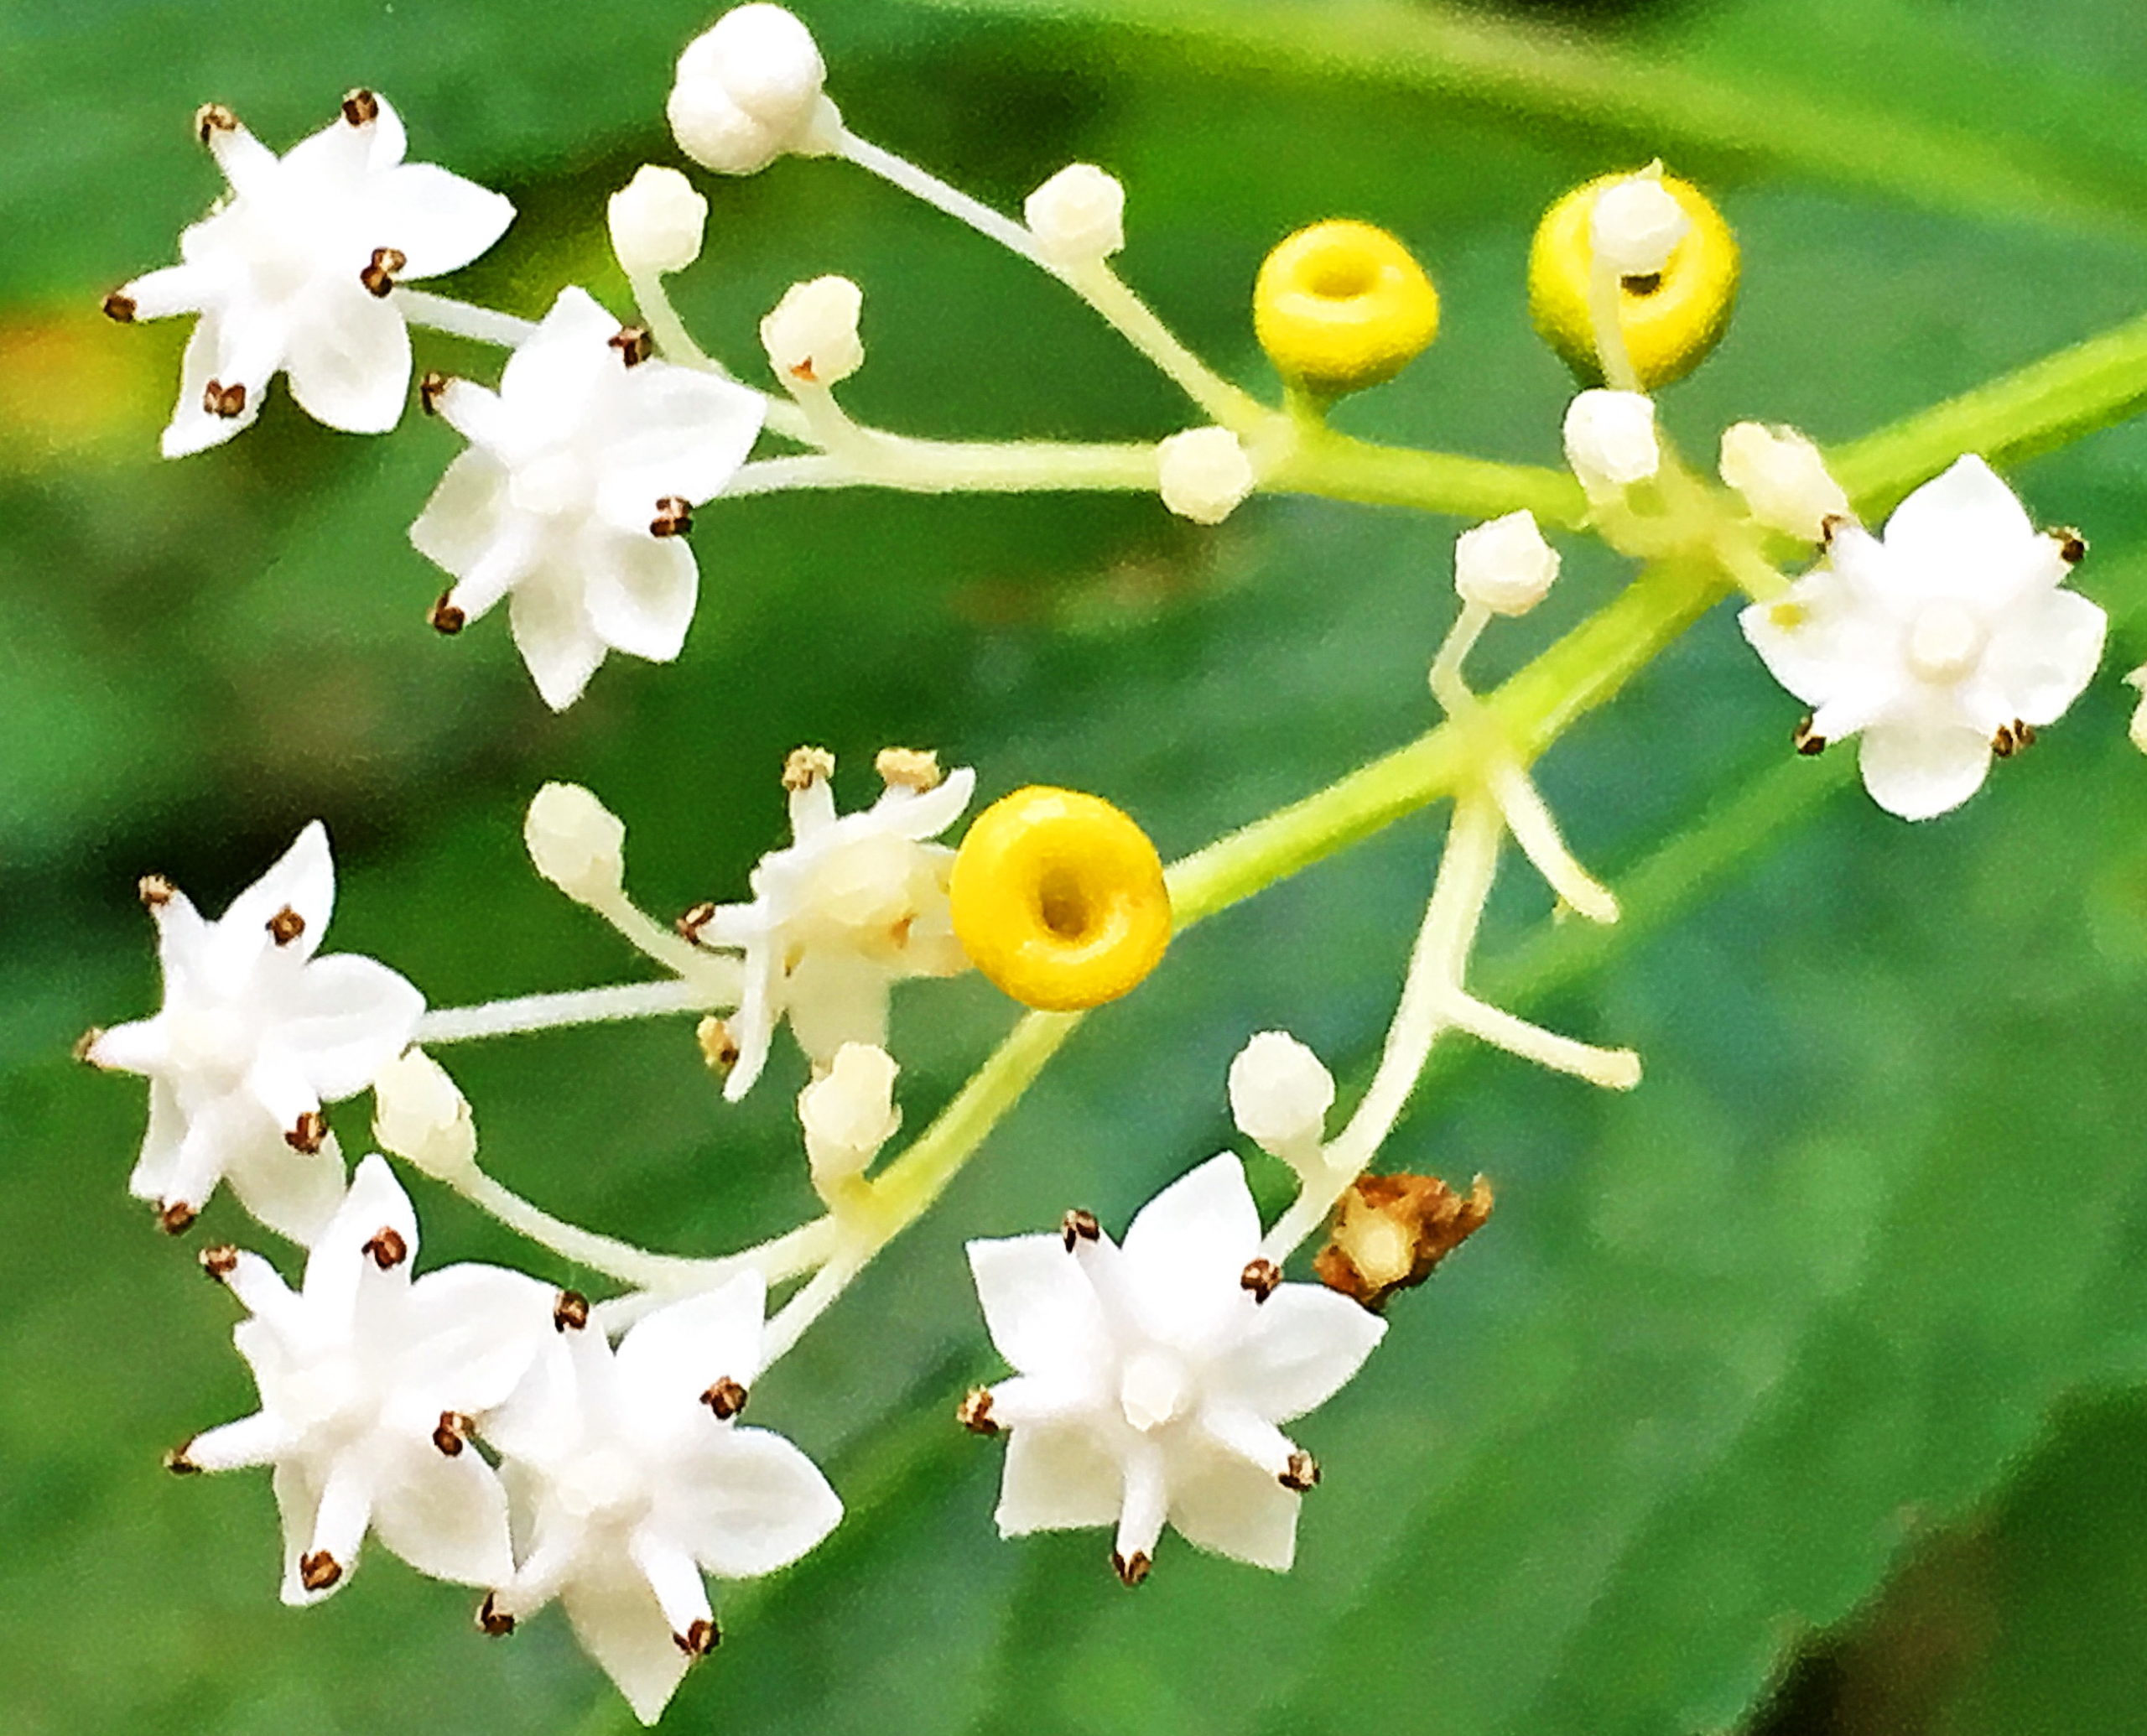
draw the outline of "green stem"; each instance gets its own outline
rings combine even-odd
[[[1263,471],[1262,489],[1372,504],[1405,506],[1474,519],[1494,518],[1526,507],[1547,524],[1577,529],[1587,519],[1588,503],[1577,481],[1564,470],[1489,461],[1448,453],[1385,446],[1358,439],[1317,424],[1288,422],[1289,435]]]

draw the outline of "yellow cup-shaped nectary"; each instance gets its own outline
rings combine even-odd
[[[1660,185],[1682,207],[1691,224],[1659,278],[1625,279],[1619,294],[1619,322],[1626,347],[1643,389],[1651,391],[1683,377],[1704,360],[1725,334],[1733,312],[1739,276],[1739,252],[1734,234],[1713,204],[1692,184],[1664,174]],[[1533,239],[1529,265],[1530,309],[1537,330],[1583,383],[1604,383],[1593,336],[1589,295],[1593,259],[1591,231],[1595,197],[1628,176],[1609,174],[1567,194],[1546,213]]]
[[[1123,812],[1092,794],[1033,785],[1005,797],[976,818],[959,850],[949,883],[953,923],[960,945],[981,973],[1007,994],[1032,1008],[1065,1011],[1092,1007],[1128,993],[1159,963],[1172,935],[1172,917],[1161,860],[1146,834]]]
[[[1438,295],[1420,265],[1397,238],[1367,222],[1332,219],[1299,231],[1280,243],[1263,262],[1254,290],[1255,326],[1259,342],[1286,379],[1318,394],[1332,397],[1376,384],[1391,377],[1432,342],[1439,324]]]

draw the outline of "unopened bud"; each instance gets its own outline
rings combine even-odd
[[[647,164],[641,168],[626,186],[611,195],[606,209],[613,252],[629,276],[677,273],[694,262],[701,250],[709,202],[680,172],[671,168]]]
[[[1124,247],[1123,217],[1125,195],[1116,179],[1093,164],[1074,164],[1059,171],[1032,192],[1024,204],[1024,216],[1042,253],[1053,263],[1068,268],[1099,263]]]
[[[885,1051],[875,1046],[850,1042],[839,1047],[829,1072],[799,1094],[798,1112],[814,1185],[828,1198],[845,1182],[860,1177],[899,1127],[901,1116],[892,1100],[898,1066]]]
[[[1652,401],[1640,393],[1599,388],[1582,392],[1573,400],[1563,424],[1564,447],[1569,465],[1591,497],[1614,493],[1655,476],[1660,466],[1661,457]]]
[[[731,175],[753,174],[784,153],[821,153],[834,148],[840,135],[840,116],[822,93],[825,66],[808,29],[786,9],[756,1],[728,12],[682,52],[667,106],[668,118],[682,150],[707,168]]]
[[[2141,691],[2142,697],[2132,716],[2129,729],[2129,738],[2135,747],[2147,754],[2147,665],[2143,665],[2124,678],[2127,683]]]
[[[1742,496],[1755,521],[1765,527],[1816,544],[1827,539],[1827,520],[1852,518],[1852,507],[1844,491],[1828,472],[1817,446],[1792,429],[1744,422],[1732,425],[1722,436],[1718,469],[1723,482]]]
[[[1315,1053],[1286,1032],[1271,1031],[1255,1034],[1235,1058],[1228,1072],[1228,1091],[1234,1119],[1240,1131],[1269,1153],[1302,1169],[1317,1159],[1336,1090],[1332,1077]]]
[[[1607,187],[1595,197],[1590,216],[1590,242],[1595,262],[1623,278],[1661,277],[1678,244],[1692,227],[1682,204],[1661,185],[1660,162],[1647,169]]]
[[[860,287],[846,278],[831,275],[793,285],[761,323],[759,333],[772,367],[782,378],[829,387],[853,375],[862,364],[864,351],[859,330],[862,300]]]
[[[1222,522],[1255,488],[1257,478],[1250,461],[1236,434],[1219,426],[1185,430],[1164,439],[1157,447],[1161,499],[1170,511],[1196,522],[1210,525]]]
[[[532,800],[525,821],[524,838],[537,871],[580,903],[596,903],[617,893],[623,881],[624,824],[588,790],[578,785],[554,782],[544,785]]]
[[[421,1049],[414,1047],[382,1068],[373,1082],[375,1101],[373,1137],[384,1150],[403,1158],[435,1178],[450,1181],[469,1172],[475,1162],[476,1136],[470,1106],[448,1073]]]
[[[1479,605],[1499,615],[1514,616],[1527,613],[1548,593],[1560,570],[1560,558],[1542,537],[1531,512],[1523,509],[1473,528],[1458,538],[1453,561],[1456,590],[1465,602]]]

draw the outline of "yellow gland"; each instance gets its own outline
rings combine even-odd
[[[1146,834],[1122,811],[1092,794],[1032,785],[993,803],[970,826],[956,857],[949,885],[953,924],[962,949],[983,975],[1014,999],[1037,1009],[1063,1011],[1087,1009],[1123,995],[1140,983],[1160,961],[1172,937],[1172,914],[1161,860]]]
[[[1705,359],[1725,333],[1733,311],[1739,276],[1739,252],[1734,234],[1715,206],[1692,184],[1665,174],[1660,185],[1682,207],[1691,224],[1658,278],[1625,279],[1618,296],[1619,327],[1642,388],[1651,391],[1682,377]],[[1609,174],[1578,187],[1556,203],[1541,220],[1531,249],[1529,282],[1531,314],[1538,332],[1585,384],[1603,384],[1590,309],[1590,279],[1593,264],[1591,226],[1595,197],[1627,176]]]
[[[1334,396],[1377,384],[1391,377],[1433,342],[1440,320],[1437,294],[1420,265],[1396,237],[1371,225],[1351,220],[1328,220],[1301,230],[1280,243],[1263,262],[1254,289],[1254,318],[1258,340],[1284,378],[1318,395]]]

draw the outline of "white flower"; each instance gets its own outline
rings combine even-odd
[[[541,787],[531,802],[524,823],[525,843],[537,871],[577,902],[585,904],[600,902],[619,892],[623,882],[625,824],[583,786],[550,782]]]
[[[468,1441],[472,1428],[517,1385],[549,1339],[555,1292],[523,1274],[476,1265],[453,1266],[412,1281],[418,1237],[413,1212],[383,1158],[373,1154],[361,1162],[349,1193],[308,1258],[302,1293],[294,1295],[264,1259],[229,1249],[209,1250],[203,1262],[237,1294],[251,1317],[234,1328],[234,1342],[253,1370],[262,1406],[257,1413],[198,1435],[170,1458],[175,1471],[216,1471],[271,1463],[286,1542],[282,1600],[295,1605],[320,1601],[347,1581],[369,1528],[393,1552],[424,1573],[455,1583],[489,1585],[512,1571],[507,1498],[496,1474]]]
[[[1317,1467],[1277,1427],[1319,1406],[1351,1377],[1384,1333],[1384,1323],[1345,1297],[1318,1286],[1281,1283],[1276,1267],[1259,1257],[1260,1220],[1237,1158],[1223,1153],[1172,1184],[1139,1212],[1119,1247],[1085,1214],[1070,1214],[1062,1234],[970,1242],[968,1252],[992,1340],[1019,1375],[972,1397],[964,1413],[971,1427],[1011,1432],[996,1519],[1002,1534],[1116,1524],[1114,1563],[1129,1584],[1144,1577],[1166,1520],[1196,1546],[1278,1571],[1292,1564],[1300,1494],[1318,1479]]]
[[[1579,393],[1571,403],[1562,429],[1567,462],[1592,499],[1614,495],[1656,476],[1661,460],[1653,403],[1645,394],[1594,387]]]
[[[792,286],[760,324],[760,335],[772,366],[782,378],[830,387],[850,377],[862,365],[865,355],[859,330],[862,293],[853,281],[840,276],[826,276]]]
[[[1075,163],[1059,171],[1028,195],[1023,214],[1040,250],[1051,262],[1068,268],[1097,264],[1124,247],[1124,189],[1118,180],[1095,165]]]
[[[779,6],[753,3],[736,8],[688,45],[678,60],[666,115],[684,153],[705,167],[728,174],[752,174],[783,153],[824,154],[835,148],[843,131],[837,110],[822,92],[826,68],[807,26]]]
[[[372,1084],[375,1095],[374,1138],[382,1148],[404,1159],[435,1178],[453,1181],[467,1176],[474,1166],[477,1139],[470,1105],[447,1072],[421,1048],[413,1047],[381,1069]]]
[[[827,1073],[804,1088],[798,1099],[798,1115],[815,1188],[832,1203],[847,1182],[862,1175],[882,1147],[897,1131],[902,1118],[892,1099],[898,1067],[883,1048],[849,1042],[838,1048]]]
[[[701,251],[709,202],[678,169],[644,164],[626,186],[611,195],[607,207],[608,226],[616,257],[629,276],[670,274],[681,271],[694,262]]]
[[[1255,1034],[1233,1060],[1228,1073],[1228,1093],[1234,1120],[1240,1131],[1265,1151],[1303,1172],[1315,1165],[1320,1156],[1326,1119],[1336,1097],[1333,1079],[1313,1052],[1286,1032],[1271,1031]]]
[[[448,632],[481,616],[510,592],[512,633],[543,697],[556,710],[571,705],[611,648],[662,663],[678,655],[697,601],[698,567],[679,534],[691,525],[689,508],[715,496],[746,458],[766,412],[762,395],[708,373],[647,359],[646,335],[621,327],[580,288],[562,290],[539,328],[507,361],[497,393],[464,380],[450,381],[434,395],[438,410],[471,444],[450,466],[410,533],[414,546],[458,579],[434,618]]]
[[[404,128],[387,101],[361,90],[344,99],[342,117],[278,159],[222,108],[201,110],[197,126],[230,186],[230,195],[180,236],[181,264],[148,273],[107,297],[106,311],[122,320],[200,314],[185,354],[178,406],[161,441],[166,457],[191,454],[226,440],[256,419],[271,377],[282,371],[299,407],[325,425],[356,433],[391,429],[401,417],[412,364],[408,335],[393,285],[454,271],[487,251],[514,216],[509,200],[434,165],[404,164]]]
[[[634,1325],[614,1352],[600,1328],[566,1330],[513,1402],[492,1419],[486,1437],[506,1456],[522,1561],[485,1606],[485,1625],[497,1633],[559,1598],[581,1643],[619,1687],[643,1723],[655,1723],[689,1664],[720,1638],[702,1573],[736,1579],[767,1574],[806,1554],[840,1521],[842,1504],[813,1463],[783,1436],[733,1422],[759,1370],[765,1297],[762,1277],[749,1271],[721,1289],[663,1307]]]
[[[1749,606],[1739,617],[1746,636],[1780,683],[1815,709],[1800,739],[1807,750],[1861,733],[1859,763],[1865,787],[1881,807],[1906,819],[1927,819],[1961,805],[1983,784],[1994,749],[2008,753],[2065,712],[2091,678],[2102,653],[2107,618],[2094,603],[2060,588],[2079,551],[2068,536],[2038,533],[2012,492],[1978,456],[1968,455],[1906,499],[1887,523],[1883,541],[1852,525],[1838,528],[1824,564],[1802,577],[1782,600]]]
[[[1665,271],[1677,245],[1690,231],[1691,222],[1680,202],[1661,185],[1661,164],[1658,162],[1644,171],[1613,184],[1594,197],[1590,216],[1591,249],[1596,261],[1621,278],[1658,276]]]
[[[716,907],[697,933],[702,943],[744,954],[744,986],[730,1032],[740,1053],[724,1092],[734,1102],[747,1091],[765,1065],[776,1025],[787,1018],[799,1047],[823,1071],[845,1042],[885,1046],[888,989],[905,977],[956,975],[968,964],[953,933],[946,887],[954,852],[930,841],[962,815],[974,790],[974,771],[958,768],[942,781],[909,774],[912,760],[882,755],[882,767],[902,767],[872,808],[839,816],[830,784],[834,758],[819,750],[800,749],[785,768],[793,843],[763,855],[751,877],[751,902]]]
[[[1457,539],[1454,559],[1454,585],[1463,600],[1506,616],[1526,614],[1546,596],[1560,571],[1560,556],[1545,542],[1531,512],[1523,509],[1471,528]]]
[[[358,955],[315,956],[333,907],[334,871],[325,829],[311,823],[283,858],[211,923],[182,894],[153,877],[143,886],[157,925],[165,1001],[155,1016],[94,1034],[82,1052],[96,1066],[146,1075],[151,1082],[148,1130],[129,1189],[159,1203],[168,1228],[184,1229],[225,1177],[254,1217],[297,1241],[310,1241],[343,1198],[343,1164],[320,1114],[321,1105],[359,1094],[410,1041],[425,1003],[417,989],[385,965]]]
[[[1828,519],[1850,519],[1853,515],[1847,494],[1827,470],[1822,455],[1813,443],[1793,429],[1744,422],[1725,429],[1720,444],[1719,471],[1723,481],[1742,496],[1754,519],[1763,526],[1813,543],[1825,540]]]
[[[1196,522],[1212,525],[1222,522],[1254,491],[1257,475],[1241,443],[1235,433],[1218,426],[1184,430],[1163,439],[1157,446],[1159,491],[1167,509]]]

